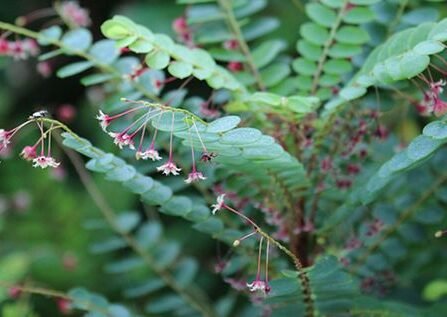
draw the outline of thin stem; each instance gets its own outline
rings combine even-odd
[[[246,62],[250,70],[256,81],[257,85],[260,90],[264,90],[266,89],[265,85],[262,80],[261,76],[257,67],[255,63],[249,47],[244,38],[238,22],[234,14],[232,7],[232,2],[228,0],[218,0],[219,6],[224,10],[226,18],[227,23],[231,31],[236,38],[243,54],[244,54],[246,58]]]
[[[265,269],[265,282],[268,283],[268,270],[269,254],[269,250],[270,242],[271,241],[267,240],[266,250],[266,254]]]
[[[173,151],[173,133],[175,117],[175,113],[173,111],[172,114],[171,131],[170,136],[169,153],[169,163],[172,159]]]
[[[45,288],[26,285],[20,285],[4,281],[0,281],[0,287],[7,288],[14,288],[24,293],[40,295],[57,298],[64,299],[69,301],[73,301],[75,300],[79,302],[79,299],[75,299],[71,297],[67,294],[62,292],[50,289]],[[89,301],[85,301],[85,307],[86,305],[85,311],[92,311],[100,313],[109,317],[113,317],[110,312],[103,308],[99,306],[95,305],[95,303]]]
[[[264,237],[262,236],[261,236],[259,245],[258,256],[257,272],[256,276],[256,280],[259,280],[260,278],[261,265],[262,247]]]
[[[204,152],[206,153],[207,151],[206,147],[201,137],[197,127],[193,118],[192,122],[193,120],[193,125],[195,129],[197,135],[202,146]]]

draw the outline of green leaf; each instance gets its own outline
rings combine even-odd
[[[308,60],[304,58],[298,58],[297,60],[296,58],[292,64],[292,68],[297,72],[304,75],[312,75],[316,72],[317,68],[317,63],[313,61]],[[332,61],[328,61],[325,65],[330,62]]]
[[[242,27],[242,34],[246,41],[251,41],[267,34],[279,27],[279,22],[276,18],[268,17],[264,17],[255,20],[247,25]]]
[[[145,311],[148,313],[153,314],[159,314],[166,313],[173,310],[178,309],[185,305],[185,303],[182,298],[176,295],[165,295],[167,296],[160,297],[156,299],[155,299],[145,307]]]
[[[447,124],[443,121],[434,121],[425,126],[423,130],[423,134],[432,138],[437,139],[443,140],[447,139]]]
[[[245,144],[256,142],[262,135],[262,133],[258,130],[251,128],[238,128],[227,132],[221,137],[220,142],[224,144],[242,145]]]
[[[207,126],[206,131],[206,132],[213,133],[220,133],[228,131],[234,129],[240,122],[241,121],[239,117],[235,116],[227,116],[218,119],[212,122]]]
[[[130,50],[136,53],[148,53],[154,49],[154,46],[148,41],[144,39],[137,39],[136,41],[132,43],[129,47]]]
[[[430,301],[437,301],[443,297],[447,295],[447,280],[443,279],[438,279],[432,281],[426,285],[423,291],[423,296],[425,300]]]
[[[45,46],[45,45],[49,45],[56,41],[58,41],[62,35],[62,30],[60,26],[52,26],[50,27],[45,29],[39,32],[39,35],[37,40],[39,44]]]
[[[83,62],[78,62],[70,64],[67,65],[61,68],[57,71],[57,76],[60,78],[64,78],[76,75],[94,66],[92,62],[86,61],[81,61]]]
[[[331,59],[326,62],[323,67],[324,72],[335,75],[341,75],[352,71],[353,67],[351,62],[347,60],[343,59]]]
[[[113,79],[115,77],[114,76],[110,74],[105,74],[99,73],[97,74],[92,74],[81,78],[81,83],[85,86],[89,86],[98,84],[106,82]]]
[[[87,50],[90,46],[92,42],[92,36],[90,32],[86,29],[82,28],[78,28],[65,33],[61,40],[63,46],[62,48],[67,51],[67,53],[81,52]]]
[[[256,67],[261,68],[267,65],[273,61],[278,55],[282,51],[286,48],[285,42],[280,40],[270,40],[272,41],[267,41],[263,43],[257,47],[252,51],[252,56]]]
[[[110,305],[107,310],[110,317],[132,317],[131,313],[125,307],[121,305],[117,305],[113,304],[114,305]]]
[[[175,61],[170,64],[168,68],[169,73],[175,77],[182,79],[186,78],[192,74],[193,68],[191,64],[184,62],[179,61]]]
[[[326,28],[319,25],[315,23],[309,22],[308,23],[304,23],[300,28],[300,33],[304,39],[305,39],[311,43],[317,45],[324,45],[327,41],[329,37],[329,32]]]
[[[192,209],[192,200],[185,196],[175,196],[166,202],[163,206],[161,210],[163,212],[170,215],[182,216],[183,217],[187,215]]]
[[[101,26],[101,30],[103,34],[107,37],[111,39],[118,40],[125,38],[133,33],[133,30],[130,23],[125,21],[126,20],[118,20],[114,18],[115,19],[105,21]]]
[[[92,45],[89,51],[89,53],[98,63],[103,64],[111,64],[116,61],[120,54],[119,50],[116,46],[114,41],[110,40],[101,40]]]
[[[311,43],[306,40],[299,40],[297,44],[297,49],[300,54],[305,58],[312,61],[318,61],[320,57],[323,52],[323,49],[319,46]]]
[[[279,83],[285,79],[290,73],[291,71],[289,65],[281,62],[282,63],[276,63],[269,66],[263,69],[260,73],[262,80],[266,87],[271,87]]]
[[[337,32],[335,36],[336,40],[342,43],[349,44],[363,44],[369,41],[370,39],[369,34],[363,29],[359,27],[349,26],[342,26]]]
[[[162,279],[152,278],[150,279],[137,285],[133,285],[132,287],[127,288],[124,292],[124,296],[128,298],[134,298],[141,297],[156,291],[159,290],[165,286],[165,284]]]
[[[123,232],[127,233],[131,231],[137,226],[141,219],[141,216],[136,212],[126,212],[118,215],[116,219],[116,224],[119,229]]]
[[[374,14],[369,7],[355,7],[351,9],[350,9],[343,18],[344,23],[357,24],[361,24],[369,22],[373,20],[374,18]]]
[[[146,55],[145,61],[148,66],[153,69],[163,69],[167,67],[169,63],[170,59],[170,58],[169,54],[164,51],[158,50],[156,50]]]
[[[330,28],[336,22],[337,16],[335,12],[329,8],[326,7],[319,3],[314,2],[312,3],[308,3],[305,8],[307,14],[313,21],[322,26],[324,26]]]
[[[347,44],[335,43],[329,50],[329,56],[335,58],[347,58],[352,57],[361,53],[362,51],[362,47],[360,46]]]

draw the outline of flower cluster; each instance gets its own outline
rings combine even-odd
[[[88,27],[91,23],[88,10],[81,7],[79,5],[76,1],[65,1],[60,4],[59,13],[61,17],[68,25],[76,27]]]
[[[436,116],[440,116],[447,113],[447,102],[441,99],[440,95],[441,95],[443,91],[446,84],[446,80],[440,80],[436,82],[428,82],[429,89],[423,92],[423,98],[420,102],[416,104],[416,108],[419,113],[423,116],[428,116],[432,114],[432,113]]]
[[[223,209],[227,210],[237,215],[250,225],[252,226],[252,231],[238,239],[233,242],[233,246],[236,247],[240,245],[242,241],[248,238],[256,235],[260,235],[259,247],[258,251],[257,272],[255,279],[251,283],[245,283],[250,292],[260,292],[264,294],[268,294],[271,290],[271,288],[268,283],[268,272],[269,250],[269,241],[267,238],[265,269],[265,279],[261,279],[261,266],[262,250],[263,246],[264,236],[260,234],[260,229],[258,225],[251,219],[243,214],[239,211],[227,205],[225,201],[226,194],[222,194],[217,197],[216,203],[211,206],[212,210],[212,214],[215,215],[219,211]]]
[[[97,117],[101,127],[106,133],[114,139],[114,143],[121,149],[128,148],[135,151],[135,156],[137,160],[147,160],[158,161],[163,159],[159,152],[155,147],[158,130],[152,125],[153,132],[150,143],[146,145],[145,140],[149,127],[152,122],[158,122],[164,116],[171,116],[171,125],[169,143],[169,152],[167,161],[163,164],[157,167],[157,171],[165,175],[179,175],[182,169],[174,162],[173,155],[173,135],[175,118],[176,112],[165,107],[159,107],[144,104],[129,109],[115,115],[110,115],[100,111]],[[187,184],[207,179],[199,170],[198,172],[196,163],[194,146],[191,137],[192,129],[196,134],[201,144],[203,151],[201,160],[212,159],[212,153],[208,152],[198,130],[193,117],[191,119],[192,123],[188,129],[190,136],[192,163],[191,171],[185,181]],[[119,131],[109,131],[110,125],[116,120],[126,116],[132,116],[132,122],[125,128]]]
[[[17,60],[22,60],[26,59],[31,56],[35,56],[39,54],[39,47],[37,43],[34,39],[28,39],[9,41],[4,38],[0,38],[0,55],[12,57]]]
[[[43,169],[50,167],[57,168],[60,164],[51,156],[51,132],[57,128],[52,126],[45,131],[44,123],[41,121],[42,115],[45,111],[41,111],[34,114],[25,122],[11,130],[0,129],[0,151],[8,147],[11,142],[12,137],[23,128],[32,122],[36,122],[38,128],[41,136],[33,146],[28,145],[24,147],[20,154],[22,158],[33,163],[33,167],[39,167]]]

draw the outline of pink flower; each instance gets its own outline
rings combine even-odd
[[[129,146],[130,149],[135,149],[133,140],[131,135],[129,135],[126,133],[125,132],[117,133],[110,132],[109,135],[114,138],[114,144],[115,144],[121,149],[123,149],[124,146]]]
[[[88,10],[81,8],[78,3],[74,1],[66,1],[61,4],[60,11],[61,17],[69,24],[79,27],[84,27],[89,26],[91,22]]]
[[[168,162],[158,167],[157,168],[158,171],[162,171],[163,174],[167,175],[171,174],[174,175],[178,175],[181,170],[181,168],[178,168],[175,164],[175,163],[170,160],[168,160]]]
[[[7,131],[3,129],[0,129],[0,150],[7,147],[7,146],[10,142],[11,135],[11,131]]]
[[[5,39],[4,38],[0,38],[0,55],[8,55],[10,50],[10,46],[9,42]]]
[[[109,115],[105,114],[100,110],[99,111],[99,115],[96,116],[96,119],[100,121],[100,125],[103,131],[107,132],[106,130],[107,128],[110,124],[112,120],[112,119]]]
[[[70,122],[74,120],[76,116],[76,109],[73,105],[69,104],[63,104],[59,106],[57,110],[57,114],[58,119],[64,122]]]
[[[213,208],[212,213],[214,216],[216,213],[216,212],[223,208],[225,204],[224,200],[225,196],[225,194],[222,194],[217,197],[217,203],[212,205],[211,207]]]
[[[47,61],[42,61],[44,62],[39,62],[36,67],[37,72],[42,76],[42,77],[47,78],[51,76],[53,70],[52,69],[51,63]]]
[[[34,160],[33,158],[33,167],[39,167],[43,169],[48,168],[46,167],[51,167],[55,168],[59,166],[60,164],[60,163],[55,161],[55,159],[49,156],[46,156],[42,155],[38,157],[37,156]]]
[[[234,50],[238,48],[239,46],[239,42],[235,39],[230,39],[232,40],[228,40],[223,43],[223,47],[228,50]]]
[[[136,159],[138,160],[140,159],[145,160],[150,159],[153,161],[157,161],[162,159],[160,156],[158,151],[152,148],[149,149],[145,151],[137,151],[136,154]]]
[[[60,298],[57,300],[57,304],[59,312],[64,315],[68,315],[71,313],[72,309],[72,305],[70,300],[64,298]]]
[[[184,180],[186,181],[185,182],[189,184],[195,181],[204,180],[207,178],[205,177],[204,177],[202,173],[195,170],[192,171],[192,172],[188,174],[188,178]]]
[[[25,146],[20,154],[22,158],[28,161],[34,160],[36,157],[37,159],[36,148],[35,146]]]
[[[261,280],[257,279],[252,282],[253,283],[248,283],[246,284],[249,289],[250,292],[254,292],[259,291],[264,292],[262,293],[267,294],[269,293],[271,289],[269,285],[265,282]]]
[[[177,34],[181,34],[188,33],[189,31],[189,30],[186,19],[186,18],[182,16],[175,19],[172,24],[172,28]]]
[[[243,64],[241,62],[231,61],[227,64],[227,68],[232,72],[238,72],[242,70],[243,70]]]

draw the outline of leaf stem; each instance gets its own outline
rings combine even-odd
[[[342,22],[342,19],[346,12],[348,0],[344,0],[339,10],[336,20],[333,24],[331,28],[329,36],[325,43],[323,47],[323,51],[319,59],[317,69],[315,73],[314,73],[311,91],[311,95],[315,95],[319,82],[320,77],[323,71],[324,65],[328,57],[329,50],[333,43],[337,31]]]
[[[241,29],[235,16],[232,7],[231,1],[225,0],[218,0],[218,3],[225,13],[226,19],[228,26],[238,42],[240,48],[242,52],[246,58],[246,63],[255,79],[258,87],[261,90],[265,90],[266,88],[258,69],[255,63],[249,47],[243,36]]]

